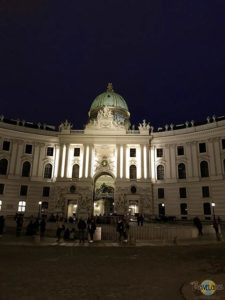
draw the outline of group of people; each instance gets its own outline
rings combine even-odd
[[[40,233],[40,236],[43,237],[45,233],[46,229],[46,221],[44,216],[41,217],[41,220],[39,217],[35,219],[33,216],[31,216],[28,224],[26,227],[26,235],[28,236],[32,236],[36,235]],[[23,214],[19,213],[16,213],[15,217],[16,225],[16,235],[19,237],[22,231],[24,221],[24,217]]]
[[[213,227],[215,231],[217,240],[220,241],[222,237],[221,234],[221,227],[220,223],[221,223],[220,217],[219,216],[216,220],[216,218],[214,215],[213,222]],[[203,236],[203,232],[202,230],[203,228],[201,220],[197,217],[196,216],[193,220],[193,222],[195,226],[198,230],[198,234],[199,236]]]
[[[40,236],[43,237],[45,233],[46,227],[46,223],[45,218],[43,215],[41,219],[37,218],[35,220],[32,216],[26,228],[26,235],[31,236],[33,236],[39,233],[40,233]]]
[[[87,232],[88,240],[91,243],[95,242],[94,241],[94,234],[96,229],[96,225],[95,220],[93,217],[87,219],[87,222],[82,218],[79,219],[77,224],[78,234],[78,238],[80,243],[84,243],[85,242],[86,234]],[[64,219],[62,217],[58,220],[57,225],[57,229],[56,234],[57,238],[57,242],[59,242],[62,236],[64,240],[73,240],[76,238],[76,234],[75,228],[70,229],[65,227],[64,223]]]

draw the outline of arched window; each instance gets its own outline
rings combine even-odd
[[[7,174],[8,160],[6,159],[1,159],[0,162],[0,175],[6,175]]]
[[[185,179],[186,177],[186,171],[185,164],[184,163],[180,163],[178,166],[178,178],[181,179]]]
[[[204,215],[211,215],[211,204],[209,203],[203,203]]]
[[[18,212],[25,212],[26,202],[24,201],[19,201],[18,208]]]
[[[136,179],[137,177],[137,173],[136,166],[135,165],[131,165],[130,168],[130,179]]]
[[[52,165],[49,163],[45,165],[44,174],[44,178],[51,178],[52,176]]]
[[[158,165],[157,168],[157,180],[163,180],[164,178],[164,166],[162,165]]]
[[[187,203],[181,203],[180,206],[181,215],[187,215]]]
[[[78,164],[74,164],[73,166],[72,173],[72,178],[79,178],[79,165]]]
[[[30,170],[31,166],[30,162],[27,161],[23,163],[22,172],[22,176],[25,177],[29,177],[30,175]]]
[[[209,172],[208,165],[207,161],[203,161],[200,163],[200,167],[201,177],[209,177]]]

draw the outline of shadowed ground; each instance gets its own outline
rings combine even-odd
[[[225,246],[223,242],[209,246],[193,246],[133,247],[69,247],[47,246],[43,247],[35,246],[14,246],[0,245],[0,299],[125,299],[184,299],[181,291],[184,284],[197,280],[201,282],[206,279],[214,280],[218,284],[225,283]],[[216,296],[222,295],[224,292],[216,292]]]

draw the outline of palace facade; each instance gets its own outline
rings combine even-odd
[[[196,216],[206,219],[212,218],[213,213],[225,220],[225,117],[208,117],[205,123],[188,122],[180,125],[168,125],[155,131],[146,121],[139,125],[137,130],[130,126],[130,113],[126,102],[120,95],[114,92],[110,83],[106,92],[99,95],[92,103],[88,116],[88,120],[84,130],[74,130],[67,120],[59,126],[59,130],[45,124],[34,124],[19,120],[10,120],[0,117],[0,214],[13,215],[17,212],[22,212],[27,216],[43,213],[48,215],[57,213],[69,217],[74,214],[87,217],[89,215],[129,214],[142,213],[151,217],[164,216],[174,216],[180,219],[190,219]]]

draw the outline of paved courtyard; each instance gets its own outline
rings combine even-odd
[[[39,246],[12,246],[0,244],[0,299],[117,299],[174,299],[184,299],[184,291],[187,295],[191,289],[190,282],[196,281],[200,283],[206,279],[211,279],[218,284],[225,283],[225,244],[221,242],[210,245],[135,247],[124,246],[120,247],[111,247],[81,246],[77,247]],[[224,291],[217,291],[215,295],[220,299],[225,299]]]

